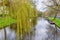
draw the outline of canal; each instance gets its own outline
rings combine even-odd
[[[38,18],[37,20],[37,24],[36,24],[34,29],[33,27],[33,31],[32,34],[26,35],[28,34],[25,35],[23,39],[20,40],[60,40],[60,29],[58,27],[57,29],[57,33],[56,30],[55,25],[52,25],[48,23],[48,21],[43,18]],[[16,39],[15,31],[8,28],[8,27],[6,28],[7,34],[7,39],[10,40],[16,40],[15,37]],[[4,29],[3,29],[1,30],[0,31],[0,40],[4,40],[5,36],[4,38]]]

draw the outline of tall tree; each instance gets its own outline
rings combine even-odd
[[[60,10],[60,0],[48,0],[47,3],[44,3],[53,14],[54,11],[55,14],[54,19],[55,19]]]
[[[33,19],[34,16],[37,17],[37,13],[36,10],[32,6],[28,0],[16,0],[16,1],[14,0],[14,1],[12,1],[10,0],[11,3],[10,4],[9,8],[10,8],[10,14],[13,18],[18,19],[16,21],[17,22],[17,33],[19,37],[21,33],[21,35],[27,32],[31,32],[31,25],[32,25],[32,23],[30,23],[30,19]],[[34,20],[33,20],[34,21]],[[33,23],[34,23],[34,22]],[[18,39],[19,39],[19,38]]]

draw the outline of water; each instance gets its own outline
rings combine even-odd
[[[60,29],[58,27],[57,32],[56,34],[56,29],[54,25],[49,24],[48,21],[42,18],[38,18],[37,21],[37,23],[35,27],[35,30],[33,30],[33,34],[31,36],[31,33],[28,37],[28,35],[23,38],[26,40],[60,40]],[[7,34],[7,36],[8,40],[15,40],[16,36],[15,37],[15,32],[8,28],[6,28]],[[1,30],[0,31],[0,40],[4,40],[4,29],[3,29]]]
[[[42,18],[43,19],[38,18],[37,23],[35,28],[36,28],[35,34],[35,38],[33,39],[38,40],[60,40],[60,29],[57,29],[57,34],[56,31],[55,25],[52,25],[48,23],[48,21]]]
[[[15,31],[14,31],[7,27],[6,29],[7,39],[10,40],[15,40],[16,36],[15,35]],[[0,31],[0,40],[5,40],[4,29],[3,29],[1,30]]]
[[[46,32],[48,32],[48,30],[46,29],[48,26],[48,22],[42,19],[40,20],[37,21],[37,22],[35,34],[35,40],[45,40],[48,36]]]

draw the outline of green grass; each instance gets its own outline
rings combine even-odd
[[[0,19],[0,28],[4,28],[9,25],[10,25],[16,21],[12,18],[8,17],[3,17],[1,18]]]
[[[53,17],[49,17],[49,20],[53,21],[60,29],[60,19],[59,18],[55,18],[55,20]]]

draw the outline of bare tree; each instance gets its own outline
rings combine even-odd
[[[60,0],[48,0],[47,3],[43,2],[46,6],[50,9],[53,9],[55,13],[54,19],[55,19],[60,10]],[[51,10],[51,11],[52,11],[53,10]]]
[[[45,3],[46,2],[42,2],[50,9],[48,10],[52,9],[51,12],[52,15],[54,11],[55,16],[54,14],[54,19],[55,19],[57,15],[60,11],[60,0],[49,0]],[[57,36],[55,34],[57,34],[57,28],[55,23],[55,28],[56,30],[54,35],[55,35],[55,37]],[[48,4],[47,5],[47,3],[48,3]],[[49,3],[50,3],[50,4],[49,5]],[[52,13],[52,11],[53,11],[53,12]]]

